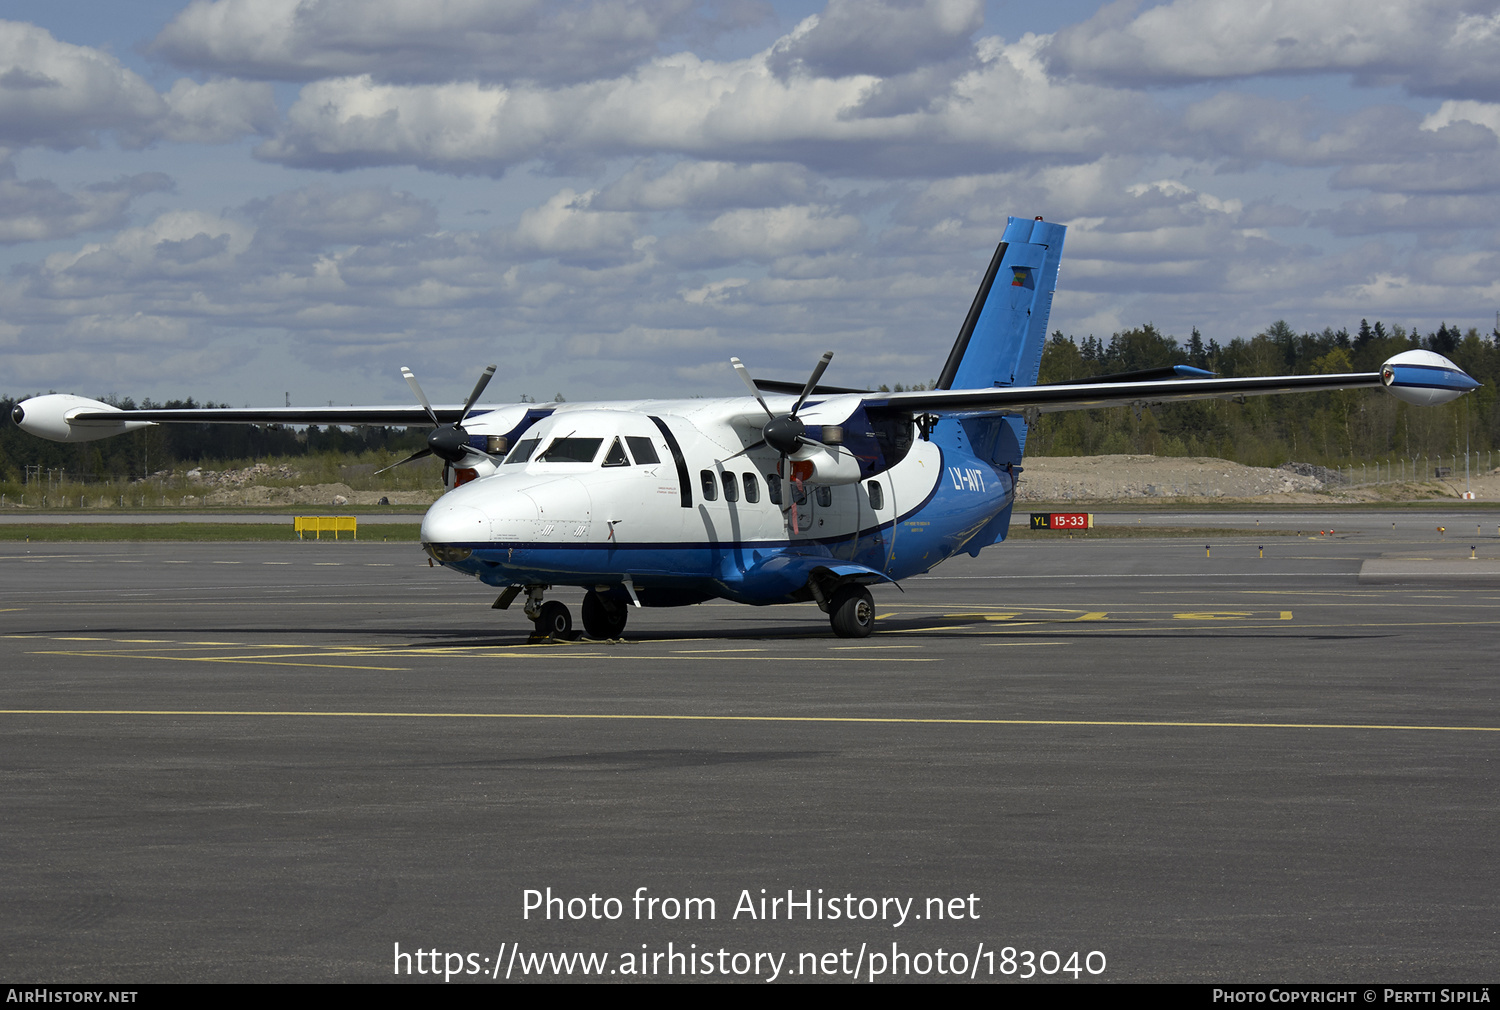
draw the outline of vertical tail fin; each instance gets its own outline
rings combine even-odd
[[[942,389],[965,389],[1034,384],[1038,375],[1066,228],[1055,223],[1011,217],[936,386]]]

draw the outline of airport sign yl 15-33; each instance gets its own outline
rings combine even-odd
[[[1074,530],[1091,529],[1094,525],[1093,513],[1030,513],[1030,528],[1034,530]]]

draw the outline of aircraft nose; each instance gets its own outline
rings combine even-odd
[[[490,524],[488,515],[480,510],[464,505],[446,503],[439,501],[430,508],[423,519],[421,527],[421,540],[425,543],[445,544],[484,543],[490,541]]]

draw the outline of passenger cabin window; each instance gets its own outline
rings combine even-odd
[[[615,438],[601,465],[605,467],[614,467],[629,466],[630,462],[621,443],[620,438]]]
[[[873,480],[868,482],[867,486],[869,502],[872,509],[878,511],[883,509],[883,490],[879,482]]]
[[[531,438],[519,442],[513,450],[505,460],[505,465],[528,462],[532,454],[540,443],[540,438]]]
[[[827,508],[832,505],[832,489],[828,486],[820,486],[816,488],[816,500],[818,507]]]
[[[739,487],[735,474],[726,472],[723,476],[724,497],[727,502],[737,502],[739,498]]]
[[[701,482],[703,498],[707,501],[716,501],[718,496],[717,482],[713,471],[705,469],[701,471]]]
[[[650,438],[638,436],[626,436],[625,440],[636,464],[640,465],[655,464],[660,462],[658,455]]]
[[[743,474],[744,492],[744,497],[746,502],[751,504],[758,503],[760,497],[759,490],[759,484],[754,474],[748,473]]]
[[[767,473],[766,478],[769,502],[779,506],[783,504],[781,480],[780,476],[774,473]]]
[[[602,438],[568,438],[555,438],[535,461],[549,463],[591,463],[596,457],[603,442]]]

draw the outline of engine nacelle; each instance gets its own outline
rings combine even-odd
[[[811,483],[830,485],[856,484],[861,478],[861,470],[858,459],[842,445],[832,445],[825,448],[815,445],[805,445],[789,457],[795,463],[812,463],[813,473],[804,479]]]
[[[48,394],[23,400],[13,408],[12,419],[19,427],[31,434],[54,441],[65,442],[84,442],[106,438],[153,425],[152,421],[74,420],[76,414],[93,412],[126,413],[118,408],[102,402],[70,394]]]
[[[1481,385],[1447,358],[1429,350],[1409,350],[1393,356],[1381,366],[1381,380],[1388,392],[1406,402],[1426,406],[1438,405],[1452,401],[1464,393]]]

